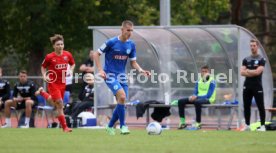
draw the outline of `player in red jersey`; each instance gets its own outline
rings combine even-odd
[[[36,90],[36,95],[40,94],[42,96],[51,104],[56,107],[57,113],[58,113],[58,117],[57,117],[62,127],[64,132],[72,132],[72,129],[71,129],[67,127],[65,118],[63,110],[63,99],[66,86],[66,82],[65,79],[66,75],[72,75],[75,66],[75,62],[70,52],[63,50],[64,48],[64,40],[62,35],[56,34],[52,37],[50,37],[50,40],[53,45],[54,51],[51,53],[47,54],[43,62],[41,67],[41,71],[43,78],[48,84],[48,90],[49,94],[42,89],[44,88],[40,87],[37,92]],[[70,66],[70,70],[71,74],[66,74],[68,63]]]

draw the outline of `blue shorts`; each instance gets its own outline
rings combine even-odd
[[[126,99],[128,96],[128,87],[126,74],[121,74],[107,73],[107,80],[106,78],[105,82],[109,88],[113,93],[115,96],[118,91],[118,90],[123,89],[126,95]]]

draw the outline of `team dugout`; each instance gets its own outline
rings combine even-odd
[[[172,26],[168,27],[154,26],[135,26],[131,39],[135,41],[137,53],[137,60],[142,67],[148,70],[152,70],[153,77],[148,79],[138,75],[129,75],[129,94],[128,101],[138,100],[142,101],[153,100],[159,100],[168,103],[172,100],[180,98],[192,94],[195,81],[198,79],[200,67],[204,64],[208,64],[211,69],[213,74],[217,81],[217,98],[216,103],[221,103],[225,101],[223,95],[232,94],[230,101],[239,100],[239,119],[243,119],[242,110],[242,89],[244,78],[239,75],[239,69],[243,58],[251,54],[249,45],[250,39],[255,38],[253,34],[245,28],[234,25],[209,25],[207,26]],[[93,47],[95,51],[109,38],[120,35],[120,26],[90,26],[93,37]],[[273,105],[273,84],[271,68],[268,60],[267,61],[263,75],[264,100],[266,109]],[[107,87],[104,82],[95,82],[95,106],[105,106],[114,102],[113,94]],[[259,52],[262,56],[268,59],[263,47],[260,44]],[[130,66],[128,63],[128,67],[127,73],[130,73]],[[134,116],[135,112],[129,112],[129,114]],[[135,109],[131,109],[128,111],[135,111]],[[103,55],[101,60],[104,61]]]

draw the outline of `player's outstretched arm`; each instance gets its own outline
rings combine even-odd
[[[137,64],[136,60],[130,62],[132,68],[136,69],[136,71],[137,69],[139,73],[142,73],[146,76],[150,76],[151,75],[150,71],[142,69],[138,63]]]

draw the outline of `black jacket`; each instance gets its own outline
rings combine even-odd
[[[166,116],[170,116],[171,112],[170,114],[170,107],[155,107],[153,113],[151,115],[152,119],[158,122],[162,122],[163,118],[168,117]],[[155,100],[149,100],[151,101],[142,102],[137,104],[136,107],[136,114],[137,120],[139,117],[143,117],[143,115],[145,112],[147,108],[148,110],[149,104],[164,104],[164,102],[160,102]]]
[[[1,79],[0,80],[0,97],[2,97],[2,101],[5,101],[9,99],[10,97],[10,86],[9,81]]]
[[[35,96],[36,86],[33,81],[28,80],[27,82],[22,84],[23,83],[18,82],[15,84],[13,92],[13,97],[18,97],[19,95],[24,98],[25,97],[30,97],[32,100],[37,101],[37,97]]]
[[[88,101],[94,103],[94,89],[93,85],[88,85],[84,86],[79,94],[79,96],[78,96],[81,101]]]

